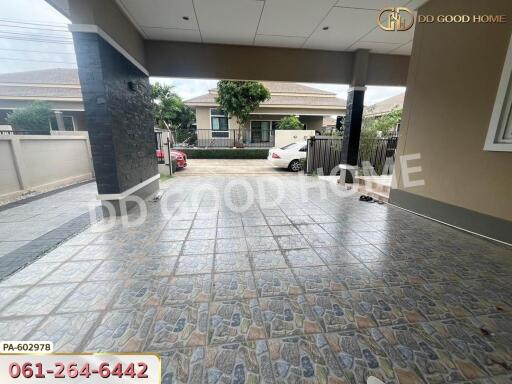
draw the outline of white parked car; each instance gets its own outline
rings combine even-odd
[[[270,148],[267,160],[273,165],[271,166],[282,168],[287,168],[291,171],[296,172],[300,171],[302,168],[301,159],[305,159],[307,154],[307,141],[301,141],[303,142],[289,144],[281,148]]]

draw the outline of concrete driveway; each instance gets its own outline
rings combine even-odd
[[[244,160],[234,159],[188,159],[188,167],[175,173],[178,176],[218,175],[232,175],[241,174],[239,175],[278,174],[289,175],[294,174],[285,169],[273,168],[268,162],[267,160],[255,159]]]

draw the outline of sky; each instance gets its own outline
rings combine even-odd
[[[43,0],[1,0],[0,29],[0,73],[16,72],[54,68],[76,68],[76,62],[71,35],[67,30],[68,19],[61,14]],[[176,93],[185,100],[205,93],[216,85],[216,80],[168,78],[149,78],[152,83],[157,81],[173,85]],[[405,87],[383,87],[369,86],[365,95],[365,104],[369,105],[395,95],[405,92]],[[332,84],[304,84],[317,88],[334,92],[341,98],[346,99],[348,85]]]

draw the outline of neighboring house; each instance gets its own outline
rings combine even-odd
[[[345,111],[345,100],[336,97],[336,94],[296,83],[276,82],[261,82],[268,88],[272,97],[261,105],[251,116],[250,122],[241,129],[243,141],[246,146],[272,146],[275,138],[274,133],[281,118],[290,115],[296,115],[308,130],[322,131],[324,117],[335,115],[343,115]],[[218,96],[217,89],[211,89],[208,93],[185,101],[186,105],[195,108],[196,114],[198,146],[233,146],[238,133],[239,127],[235,118],[228,119],[214,99]]]
[[[376,117],[384,115],[390,112],[395,109],[402,109],[404,101],[405,93],[396,95],[369,106],[365,108],[365,116],[374,116]]]
[[[50,119],[49,124],[52,130],[71,131],[86,130],[83,102],[77,69],[68,69],[59,68],[53,69],[0,74],[0,130],[11,130],[6,120],[7,114],[15,109],[25,107],[37,100],[48,102],[54,112],[54,116]]]

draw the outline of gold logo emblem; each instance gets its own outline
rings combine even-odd
[[[414,22],[414,15],[410,9],[403,7],[390,7],[382,10],[379,14],[377,20],[378,24],[383,30],[388,31],[407,31],[413,26]]]

